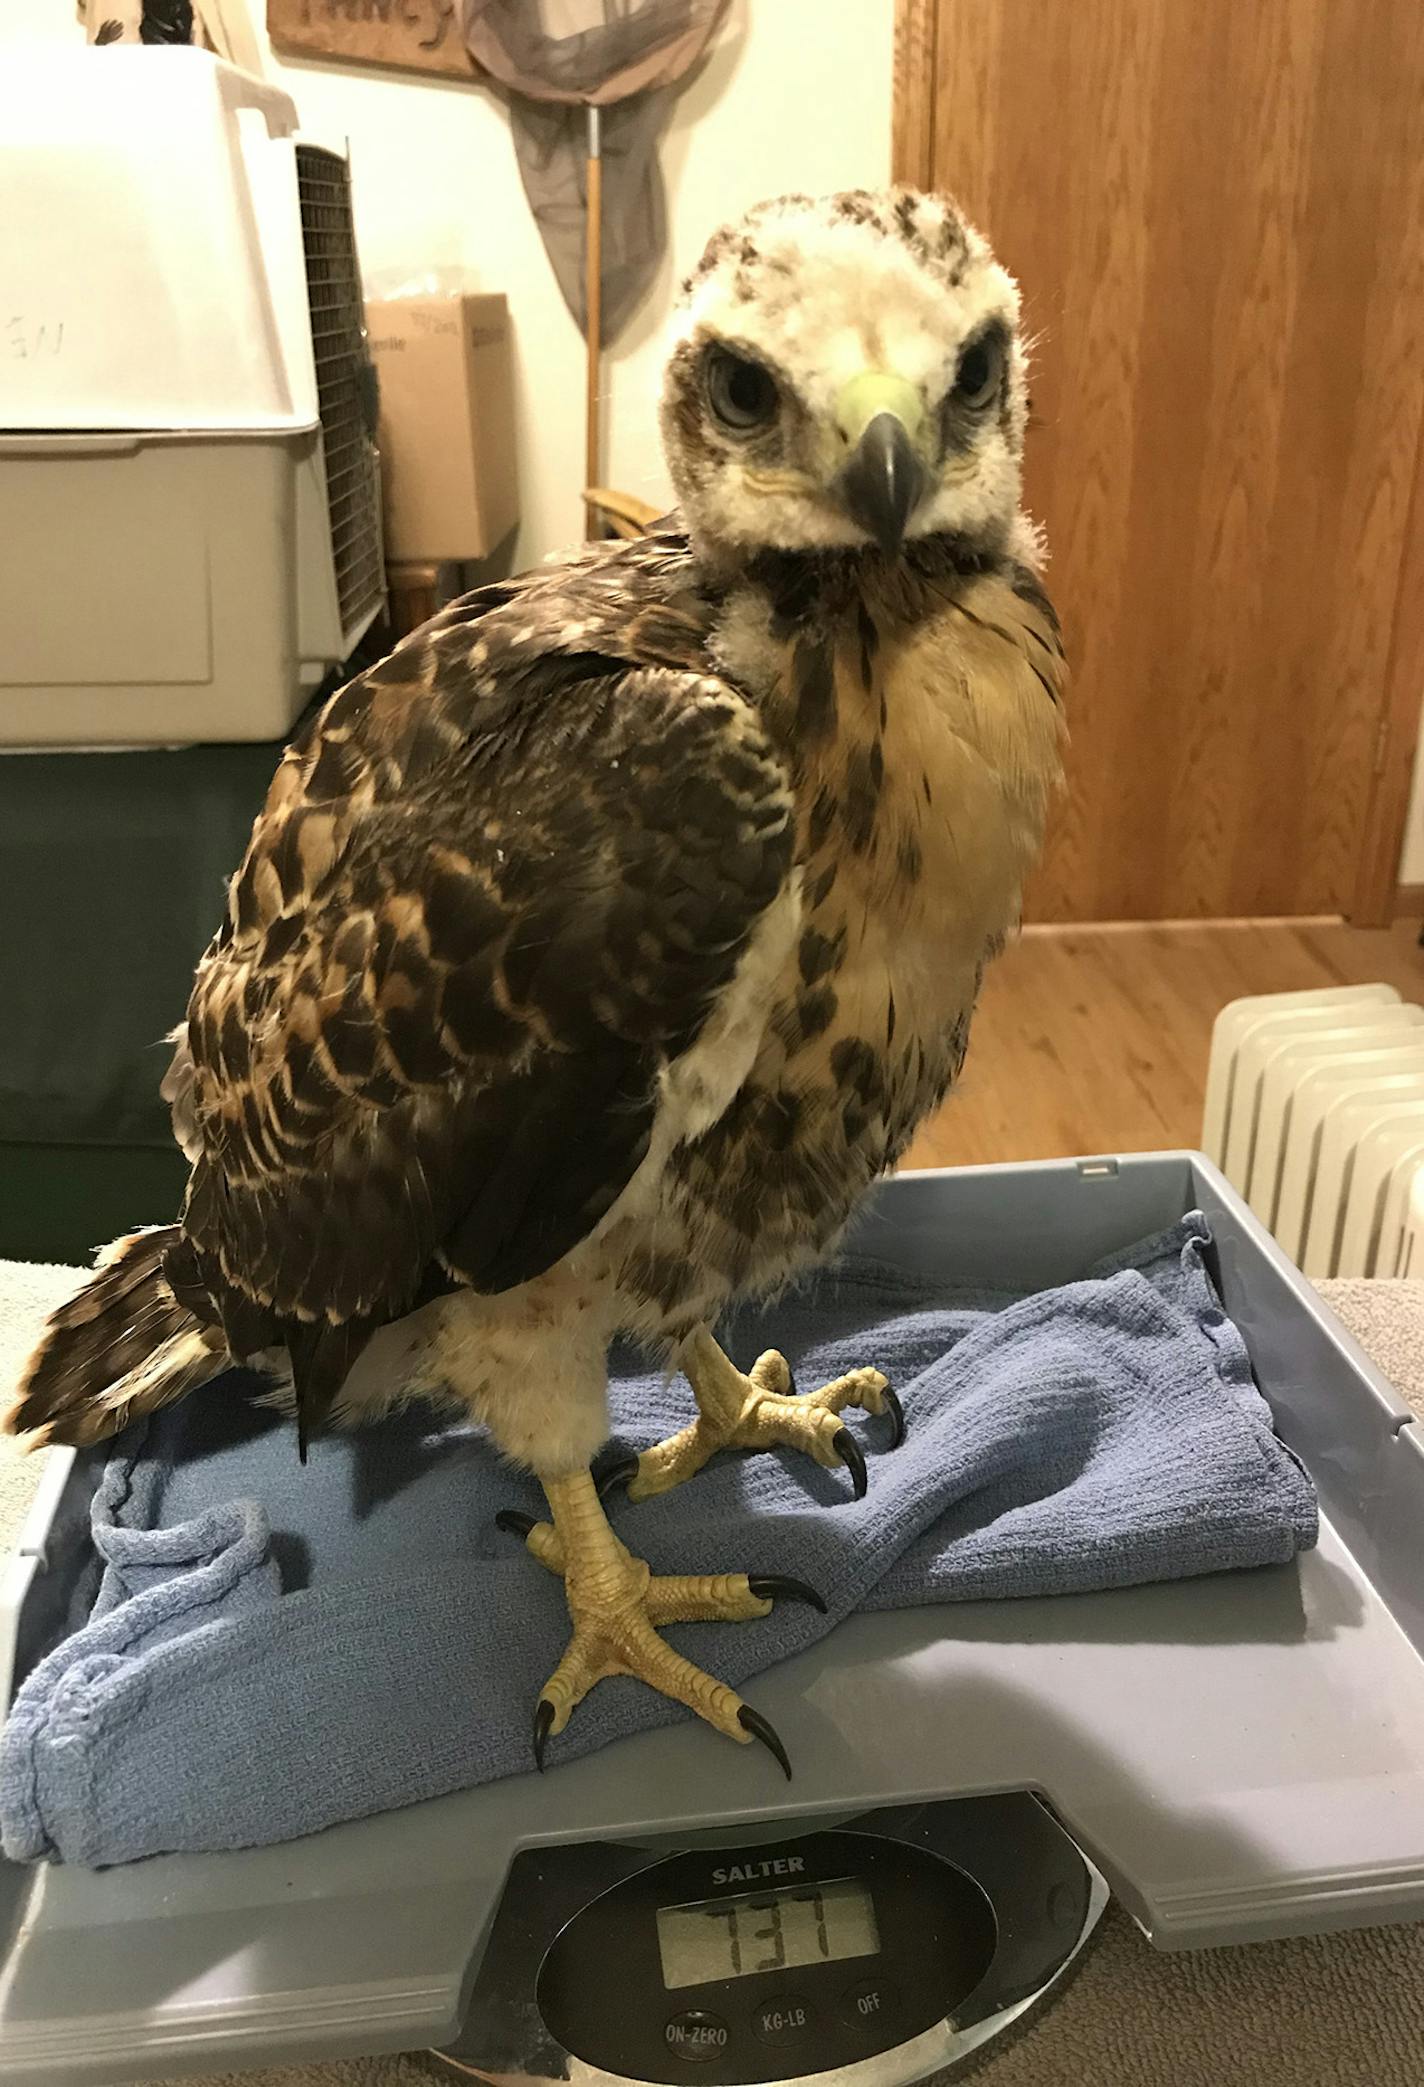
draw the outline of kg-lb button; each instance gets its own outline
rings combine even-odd
[[[888,2029],[898,2009],[899,1992],[892,1982],[884,1978],[871,1978],[850,1988],[842,1998],[839,2010],[843,2019],[853,2027],[872,2034],[884,2025]]]
[[[765,2042],[778,2045],[793,2044],[812,2031],[816,2018],[815,2011],[800,1994],[782,1992],[759,2004],[753,2011],[751,2025],[757,2036]]]
[[[664,2031],[665,2042],[670,2052],[689,2063],[707,2062],[721,2056],[726,2050],[729,2039],[729,2029],[725,2020],[714,2013],[692,2009],[667,2020]]]

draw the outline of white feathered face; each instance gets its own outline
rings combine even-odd
[[[986,547],[1002,543],[1018,514],[1027,388],[1017,286],[949,198],[898,189],[771,200],[713,236],[686,287],[662,391],[662,428],[668,463],[688,525],[705,550],[739,553],[765,546],[798,549],[877,543],[890,554],[907,538],[949,532]]]

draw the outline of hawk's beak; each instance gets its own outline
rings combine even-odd
[[[838,402],[837,417],[843,437],[853,445],[850,457],[837,478],[836,489],[847,513],[889,556],[899,549],[910,516],[927,488],[929,475],[914,442],[923,417],[918,393],[907,381],[887,374],[867,371],[847,384]]]

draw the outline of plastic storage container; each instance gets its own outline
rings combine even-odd
[[[128,47],[18,48],[0,72],[0,280],[5,284],[0,382],[0,745],[170,744],[279,737],[332,666],[348,656],[384,601],[374,414],[345,156],[296,135],[296,110],[287,95],[196,50]]]

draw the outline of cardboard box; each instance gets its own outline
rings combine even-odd
[[[491,553],[520,519],[513,424],[512,350],[506,299],[502,295],[459,293],[368,301],[365,321],[380,383],[380,449],[384,492],[386,557],[392,563],[481,559]]]

